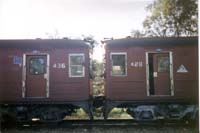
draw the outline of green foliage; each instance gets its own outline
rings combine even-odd
[[[89,117],[87,113],[81,108],[77,108],[79,109],[75,109],[75,111],[70,115],[65,116],[64,120],[72,120],[85,119],[89,119]]]
[[[95,46],[96,47],[98,44],[98,42],[93,38],[95,37],[91,35],[87,36],[84,36],[83,34],[84,40],[87,44],[88,44],[90,49],[90,53],[93,54],[93,50]]]
[[[124,108],[113,108],[109,114],[109,119],[132,119],[132,117],[128,114],[127,114],[126,110],[128,109]]]
[[[169,36],[177,36],[175,37],[182,36],[193,36],[198,34],[198,17],[197,0],[157,0],[152,4],[150,4],[147,8],[148,11],[150,11],[150,15],[146,17],[145,21],[143,23],[143,27],[145,28],[145,32],[146,36],[164,36],[162,37]]]
[[[93,60],[89,63],[91,64],[90,69],[90,73],[91,77],[93,80],[93,95],[103,95],[104,93],[104,82],[102,77],[100,76],[103,74],[104,68],[103,63],[96,61],[98,60]],[[98,43],[94,38],[92,35],[86,36],[83,35],[84,39],[85,42],[89,45],[91,57],[92,57],[93,53],[93,52],[94,46],[95,48],[98,44]]]
[[[132,30],[131,33],[131,37],[134,38],[138,38],[146,36],[145,35],[142,31],[138,30]]]
[[[94,60],[93,59],[92,64],[93,75],[95,75],[95,78],[93,80],[93,95],[97,96],[98,95],[103,95],[104,93],[104,79],[102,75],[103,75],[104,71],[104,64],[101,62],[96,61],[98,60]]]

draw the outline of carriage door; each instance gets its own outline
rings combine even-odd
[[[148,57],[149,67],[149,90],[150,95],[171,95],[171,87],[170,73],[171,75],[170,69],[171,71],[170,62],[170,54],[168,53],[149,53]]]
[[[26,78],[25,83],[26,93],[26,97],[41,98],[46,97],[46,90],[47,84],[46,84],[47,62],[47,55],[26,55]]]

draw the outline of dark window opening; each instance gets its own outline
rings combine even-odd
[[[126,75],[126,55],[124,54],[111,54],[112,62],[112,75],[115,76],[121,76]]]
[[[36,57],[38,58],[31,58],[29,62],[29,70],[30,74],[35,75],[40,75],[45,73],[45,59],[41,57]]]
[[[149,62],[149,88],[150,86],[149,93],[151,95],[155,95],[154,84],[154,75],[153,77],[154,70],[153,63],[154,65],[153,58],[153,54],[149,54],[148,60]]]

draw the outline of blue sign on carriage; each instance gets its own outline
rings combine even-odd
[[[22,64],[22,57],[14,56],[13,59],[13,64]]]

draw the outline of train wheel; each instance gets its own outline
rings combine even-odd
[[[53,108],[51,109],[49,109],[46,111],[41,112],[40,117],[40,121],[43,122],[61,122],[63,119],[65,115],[65,113],[64,115],[61,111],[60,113],[60,110],[55,108],[56,109]]]
[[[154,117],[151,111],[142,111],[139,116],[139,119],[142,120],[154,120]]]

